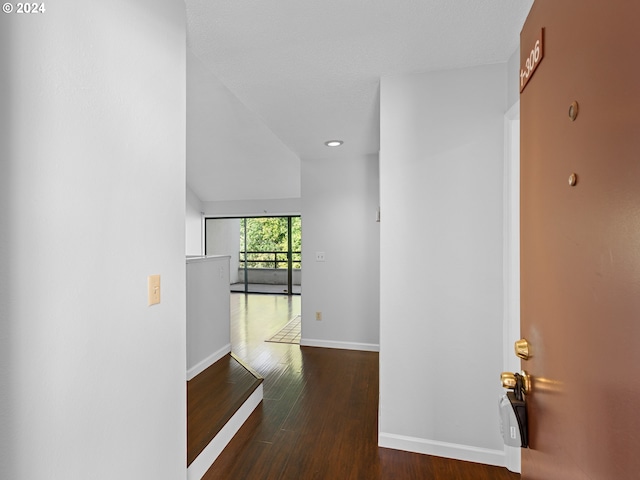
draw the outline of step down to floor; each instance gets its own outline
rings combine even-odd
[[[201,478],[263,398],[262,377],[233,354],[227,354],[187,383],[187,476],[189,480]]]

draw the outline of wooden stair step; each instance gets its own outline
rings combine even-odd
[[[191,464],[215,437],[258,387],[264,379],[233,354],[227,354],[187,383],[187,467]]]

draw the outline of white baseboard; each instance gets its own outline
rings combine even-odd
[[[437,441],[379,432],[378,446],[382,447],[418,453],[478,463],[503,467],[505,466],[505,454],[504,450],[495,450]]]
[[[206,473],[217,458],[251,414],[263,399],[263,386],[261,383],[252,394],[225,425],[216,436],[189,466],[187,469],[187,480],[200,480]]]
[[[505,467],[510,471],[516,473],[521,473],[521,447],[514,447],[505,445]]]
[[[205,370],[223,357],[227,354],[231,352],[231,344],[227,344],[217,351],[213,353],[192,367],[187,370],[187,381],[191,380],[200,373]]]
[[[380,349],[379,344],[371,344],[350,342],[332,341],[302,338],[299,345],[304,346],[328,348],[351,350],[366,351],[379,352]]]

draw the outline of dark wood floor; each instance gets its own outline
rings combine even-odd
[[[226,355],[187,383],[187,466],[191,464],[261,383],[263,379],[257,377],[232,355]]]
[[[239,294],[239,298],[232,295],[232,311],[237,323],[232,329],[232,344],[264,378],[264,400],[205,475],[203,479],[256,480],[287,479],[368,480],[385,479],[408,480],[512,480],[521,477],[504,469],[381,448],[377,446],[378,382],[378,353],[324,349],[263,342],[271,330],[275,331],[299,312],[299,299],[283,297],[279,299],[255,298]]]

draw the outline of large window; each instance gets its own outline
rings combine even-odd
[[[231,259],[231,291],[253,293],[276,293],[297,294],[301,293],[301,220],[299,216],[282,216],[276,217],[210,218],[206,218],[206,255],[229,255]]]
[[[301,226],[300,217],[260,217],[242,219],[240,226],[240,242],[239,246],[240,256],[240,267],[244,269],[245,265],[250,268],[287,269],[290,256],[293,268],[297,269],[301,268]]]

